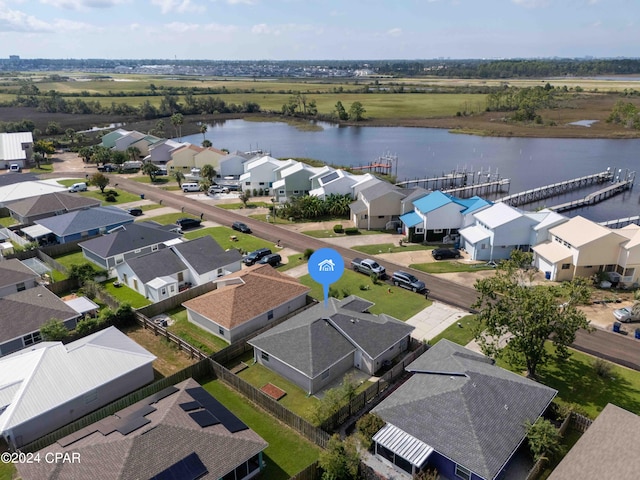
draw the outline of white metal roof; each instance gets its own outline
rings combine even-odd
[[[130,372],[152,363],[157,358],[114,327],[110,327],[64,346],[61,342],[44,342],[0,358],[0,398],[7,407],[0,415],[0,432],[4,432],[37,416],[45,413],[72,399],[77,398]]]
[[[24,144],[33,144],[33,137],[31,132],[18,132],[14,133],[0,133],[0,160],[26,160],[26,153],[22,146]]]
[[[31,238],[36,238],[47,235],[52,233],[52,231],[43,225],[36,224],[31,226],[27,227],[21,229],[22,232],[27,235]]]
[[[64,301],[68,306],[80,314],[83,314],[100,308],[98,305],[86,297],[82,297],[76,298]]]
[[[67,187],[47,181],[25,181],[0,187],[0,204],[4,205],[8,202],[56,192],[66,191]]]
[[[470,242],[472,244],[476,244],[480,241],[490,237],[490,233],[480,227],[476,226],[470,226],[459,231],[460,235]]]
[[[391,424],[388,423],[373,436],[373,441],[379,444],[393,452],[417,467],[421,468],[424,464],[434,449],[430,446]]]

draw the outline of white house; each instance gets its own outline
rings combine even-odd
[[[353,195],[353,186],[363,180],[363,176],[359,175],[354,175],[340,169],[334,169],[330,167],[323,167],[320,171],[311,177],[311,189],[309,194],[324,199],[332,194],[341,195]]]
[[[274,194],[278,202],[285,202],[292,197],[308,195],[311,189],[311,178],[325,167],[312,167],[306,164],[292,160],[288,160],[286,164],[279,168],[275,172],[276,179],[273,183]]]
[[[16,132],[14,133],[0,133],[0,169],[6,169],[12,164],[17,164],[22,168],[27,167],[33,155],[33,136],[31,132]]]
[[[279,168],[286,165],[291,165],[290,161],[282,161],[269,156],[264,156],[245,163],[245,171],[240,177],[240,185],[243,190],[261,190],[271,191],[272,185],[276,178],[275,171]]]
[[[9,446],[18,448],[35,440],[153,381],[154,375],[152,362],[157,358],[114,327],[110,327],[66,345],[59,342],[45,342],[31,346],[0,359],[0,432]]]

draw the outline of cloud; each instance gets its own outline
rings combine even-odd
[[[387,31],[387,35],[395,37],[401,36],[402,34],[402,29],[400,28],[393,28]]]
[[[207,7],[200,5],[195,4],[190,0],[150,0],[153,5],[159,6],[162,14],[166,14],[171,12],[184,13],[190,12],[191,13],[201,13],[205,11]]]
[[[6,3],[0,0],[0,31],[5,30],[9,31],[28,32],[48,32],[53,30],[53,26],[48,22],[43,21],[33,16],[18,10],[11,10]]]
[[[181,33],[192,32],[196,31],[200,28],[199,24],[179,22],[173,22],[165,25],[166,30],[176,33]]]
[[[263,24],[258,24],[253,26],[251,30],[251,34],[262,35],[280,35],[280,30],[275,27],[271,27],[266,24],[262,23]]]
[[[545,7],[549,5],[549,0],[510,0],[515,4],[521,6],[525,8],[538,8]]]
[[[95,33],[104,31],[104,28],[82,22],[78,22],[65,19],[56,19],[53,23],[54,30],[58,31],[67,32],[73,31],[76,32],[90,32]]]
[[[239,4],[248,5],[255,5],[257,2],[254,0],[226,0],[226,4],[227,3],[231,5],[241,5]]]
[[[128,1],[129,0],[40,0],[40,3],[50,5],[54,7],[73,10],[86,10],[94,8],[110,8]]]

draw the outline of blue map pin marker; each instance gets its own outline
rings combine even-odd
[[[339,280],[344,271],[344,261],[338,252],[330,248],[323,248],[314,252],[310,257],[308,263],[308,271],[313,280],[323,285],[324,297],[324,301],[325,309],[328,305],[328,301],[329,285]]]

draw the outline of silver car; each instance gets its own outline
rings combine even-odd
[[[624,307],[614,311],[613,314],[617,321],[626,323],[640,320],[640,317],[633,314],[632,307]]]

